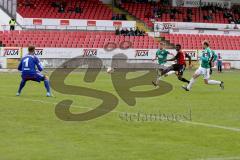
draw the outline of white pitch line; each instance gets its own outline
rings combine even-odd
[[[47,104],[51,104],[56,105],[60,102],[50,102],[41,100],[37,100],[25,98],[19,97],[14,97],[0,96],[0,97],[5,98],[10,98],[18,100],[22,101],[21,100],[29,101],[36,102],[38,102]],[[91,110],[95,108],[88,107],[84,107],[72,104],[71,107],[76,108],[80,108],[87,109]],[[113,112],[120,113],[122,112],[114,111],[110,111]],[[50,96],[49,98],[51,98]]]
[[[37,100],[25,98],[20,97],[18,98],[19,97],[14,97],[0,96],[0,97],[5,98],[10,98],[18,100],[22,101],[21,100],[27,101],[38,102],[47,104],[51,104],[55,105],[59,103],[55,102],[50,102],[41,100]],[[75,108],[79,108],[90,109],[89,107],[83,107],[75,105],[71,105],[71,107]]]
[[[203,123],[199,122],[187,121],[181,121],[179,122],[186,123],[194,125],[206,126],[207,127],[216,128],[228,130],[239,132],[240,132],[240,128],[236,128],[223,126],[211,124]]]
[[[203,126],[211,128],[215,128],[227,130],[231,131],[240,132],[240,128],[229,127],[225,126],[218,125],[205,123],[200,122],[188,121],[181,121],[181,120],[178,122],[185,123],[193,125]],[[32,99],[24,98],[21,97],[21,99],[18,97],[14,97],[0,96],[0,97],[5,98],[10,98],[18,100],[23,100],[27,101],[38,102],[47,104],[51,104],[55,105],[59,103],[56,102],[49,102],[40,100],[36,100]],[[88,109],[90,110],[95,108],[87,107],[83,107],[76,105],[71,105],[71,107],[76,108],[81,108]],[[118,113],[122,113],[124,112],[114,111],[114,110],[110,112]],[[240,160],[240,158],[238,159]]]
[[[205,158],[191,159],[192,160],[240,160],[240,157],[217,157],[213,158]]]

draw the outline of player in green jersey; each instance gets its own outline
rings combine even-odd
[[[201,63],[200,67],[197,69],[192,78],[187,86],[185,86],[181,87],[187,91],[189,91],[197,78],[201,75],[205,76],[204,77],[204,80],[205,84],[214,85],[220,85],[221,89],[224,89],[224,82],[220,81],[212,80],[210,80],[210,63],[212,56],[212,52],[210,48],[209,47],[209,43],[206,41],[203,42],[203,47],[204,51],[202,52],[202,56],[200,57]]]
[[[154,59],[152,59],[153,61],[157,60],[158,61],[157,72],[157,76],[156,81],[151,82],[155,85],[154,86],[158,87],[159,83],[159,82],[161,79],[161,71],[169,66],[166,64],[167,60],[167,56],[171,54],[172,53],[170,53],[166,50],[164,48],[164,44],[162,43],[160,43],[160,46],[156,53],[156,55]],[[167,73],[166,76],[168,76],[172,74],[175,74],[175,71],[171,71]]]

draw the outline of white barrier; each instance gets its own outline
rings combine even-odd
[[[235,25],[236,24],[225,24],[209,23],[197,23],[181,22],[155,22],[154,25],[154,31],[157,32],[167,32],[171,29],[196,29],[198,28],[205,29],[203,28],[208,29],[222,30],[229,26],[229,28],[233,29]]]
[[[108,51],[102,48],[36,48],[36,50],[35,55],[39,57],[40,58],[73,58],[79,56],[87,57],[94,56],[101,58],[111,58],[115,55],[121,53],[125,54],[129,59],[152,59],[155,55],[157,49],[127,49],[125,50],[117,48],[111,51]],[[13,47],[3,47],[0,51],[0,56],[10,58],[20,58],[24,56],[28,53],[27,48]],[[215,50],[216,53],[220,53],[223,58],[223,59],[228,60],[240,61],[240,51],[238,50]],[[188,54],[190,54],[193,60],[196,60],[201,51],[193,50],[182,50]],[[176,51],[172,49],[167,50],[171,53],[176,54]]]
[[[198,0],[172,0],[172,4],[173,6],[182,7],[195,7],[206,6],[210,5],[217,6],[224,8],[231,8],[231,0],[200,0],[202,1]],[[201,5],[200,3],[201,1]]]
[[[0,69],[4,69],[7,68],[7,58],[5,57],[0,57]]]
[[[135,28],[136,26],[136,21],[121,21],[115,20],[117,21],[109,20],[97,20],[73,19],[60,19],[40,18],[24,18],[19,14],[17,14],[17,22],[21,25],[28,29],[65,29],[88,30],[114,30],[117,28],[115,27],[128,28]]]
[[[87,57],[95,56],[102,59],[110,59],[115,55],[121,53],[127,56],[128,59],[134,60],[146,60],[146,62],[148,62],[153,58],[155,57],[155,52],[156,54],[157,49],[130,49],[124,50],[120,49],[116,49],[112,51],[106,51],[105,49],[101,48],[89,49],[91,48],[37,48],[35,54],[37,57],[45,59],[68,59],[73,58],[78,56]],[[216,53],[220,53],[223,59],[223,61],[229,62],[230,63],[232,68],[235,68],[240,69],[240,51],[238,50],[216,50]],[[4,57],[9,59],[13,59],[20,58],[25,55],[27,54],[27,48],[7,47],[5,47],[1,49],[0,53],[0,57]],[[197,58],[201,53],[200,51],[192,50],[182,50],[185,52],[190,55],[191,55],[192,59],[193,60],[197,60]],[[170,53],[176,54],[176,50],[169,50]],[[170,59],[173,56],[169,56]]]
[[[129,59],[151,59],[154,57],[157,50],[155,49],[129,49],[125,50],[119,49],[117,48],[112,51],[108,51],[102,48],[37,48],[36,51],[36,56],[38,56],[40,58],[73,58],[79,56],[88,57],[95,56],[99,58],[106,59],[112,58],[115,55],[121,53],[125,54],[128,58]],[[27,48],[23,48],[23,56],[27,54]]]
[[[177,29],[173,28],[175,29],[171,29],[170,28],[169,33],[174,34],[187,34],[208,35],[218,35],[233,36],[240,36],[240,31],[239,29],[235,30],[231,29],[217,30],[213,31],[209,30],[204,30],[200,29],[202,30],[190,29]],[[159,36],[161,34],[160,32]]]

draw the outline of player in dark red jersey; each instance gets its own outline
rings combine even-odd
[[[188,83],[191,81],[185,79],[185,78],[181,77],[183,76],[183,73],[186,67],[185,57],[187,57],[189,60],[189,66],[191,66],[191,56],[188,56],[190,55],[184,53],[181,49],[181,45],[179,44],[176,45],[176,49],[177,53],[176,56],[171,59],[167,60],[168,61],[175,61],[176,59],[177,63],[175,64],[174,64],[171,66],[167,68],[162,70],[161,75],[162,76],[166,75],[169,71],[175,71],[177,76],[180,81]],[[152,82],[154,86],[157,86],[154,81]]]

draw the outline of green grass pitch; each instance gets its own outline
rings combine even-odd
[[[102,101],[82,96],[64,95],[53,91],[55,98],[49,98],[45,97],[45,90],[42,82],[40,85],[32,82],[28,82],[20,97],[15,96],[20,81],[20,77],[18,73],[0,73],[0,160],[177,160],[230,159],[233,157],[240,159],[240,90],[239,71],[230,71],[222,74],[214,73],[211,79],[219,79],[225,81],[225,90],[223,91],[217,86],[206,86],[203,82],[202,77],[198,79],[191,92],[182,91],[181,87],[182,83],[173,76],[164,79],[173,85],[173,90],[169,93],[163,96],[144,98],[137,98],[137,104],[133,107],[128,106],[124,101],[120,99],[113,87],[109,74],[102,72],[94,83],[87,83],[83,82],[83,72],[74,72],[66,79],[66,83],[78,86],[85,86],[98,89],[112,93],[119,98],[119,103],[115,110],[99,118],[84,122],[75,122],[63,121],[57,118],[55,114],[55,105],[62,100],[71,98],[74,102],[71,110],[74,114],[88,111],[90,107],[98,105]],[[188,114],[191,109],[192,120],[187,122],[163,120],[161,121],[133,121],[121,119],[121,113],[154,113],[159,112],[170,115],[173,114]],[[154,88],[150,85],[141,87],[136,89],[147,90]],[[187,71],[185,77],[189,79],[194,71]],[[137,77],[141,73],[132,73],[130,77]]]

